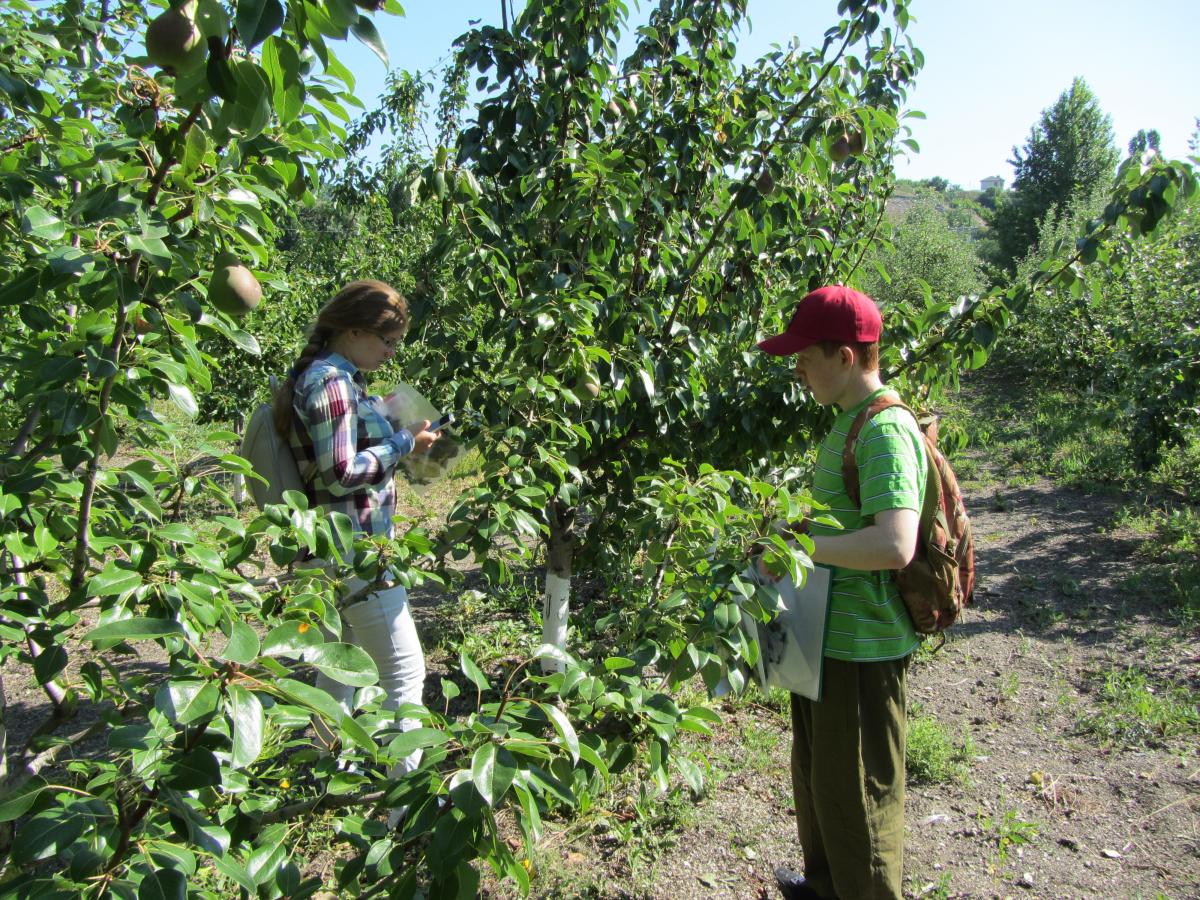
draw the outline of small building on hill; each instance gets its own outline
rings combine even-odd
[[[1004,179],[999,176],[992,176],[981,179],[980,184],[980,189],[983,193],[993,189],[1003,190],[1004,186]]]

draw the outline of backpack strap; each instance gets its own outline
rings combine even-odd
[[[870,403],[857,415],[850,428],[843,451],[842,470],[843,479],[847,494],[853,504],[861,509],[860,485],[855,451],[858,438],[867,421],[879,412],[892,407],[901,407],[912,415],[925,444],[926,466],[926,477],[918,530],[918,534],[928,534],[931,525],[935,520],[945,534],[950,533],[942,502],[940,479],[933,456],[933,444],[923,428],[921,418],[900,399],[886,396],[878,397]]]
[[[844,445],[842,465],[843,482],[848,495],[855,507],[861,507],[859,478],[855,452],[859,435],[869,419],[881,411],[898,405],[913,413],[900,399],[885,394],[877,397],[861,410],[852,423]]]

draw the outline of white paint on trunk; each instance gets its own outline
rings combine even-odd
[[[545,581],[543,616],[543,641],[565,651],[567,637],[569,610],[570,580],[547,570]],[[542,669],[546,674],[564,671],[564,665],[560,661],[542,658]]]

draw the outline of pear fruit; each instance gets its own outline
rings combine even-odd
[[[145,45],[148,57],[157,67],[175,72],[190,68],[198,64],[204,59],[205,51],[202,34],[195,21],[197,6],[196,0],[190,0],[180,5],[172,7],[155,18],[148,26],[145,37]]]
[[[217,256],[209,283],[206,298],[208,303],[225,313],[236,316],[244,315],[257,306],[262,297],[261,285],[249,269],[234,254],[224,251]]]
[[[851,149],[849,137],[844,134],[833,142],[830,148],[830,156],[836,162],[844,162],[850,155]]]
[[[864,134],[859,131],[849,132],[847,138],[849,153],[854,156],[859,156],[864,152],[865,146],[865,141]]]
[[[774,193],[776,186],[776,182],[770,171],[764,170],[757,180],[756,187],[760,195],[766,197],[770,196]]]

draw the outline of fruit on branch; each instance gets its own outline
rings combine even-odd
[[[216,259],[206,295],[208,303],[225,313],[236,316],[244,315],[257,306],[262,297],[262,287],[251,271],[233,254],[223,250]]]
[[[766,197],[772,195],[776,188],[776,183],[775,179],[769,171],[764,170],[757,179],[756,187],[760,195]]]
[[[834,162],[843,162],[850,156],[850,145],[848,136],[843,134],[833,142],[830,148],[830,155]]]
[[[842,133],[833,143],[830,148],[831,158],[836,162],[843,162],[851,156],[860,156],[865,150],[865,139],[863,133],[859,131],[848,131]]]
[[[154,19],[147,28],[145,39],[146,54],[154,64],[163,69],[176,72],[196,65],[204,59],[204,46],[201,32],[195,21],[197,6],[196,0],[191,0],[180,5],[170,8]]]

